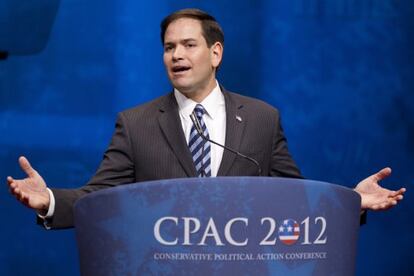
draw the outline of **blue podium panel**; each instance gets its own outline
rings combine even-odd
[[[82,275],[272,275],[354,275],[356,248],[359,225],[360,196],[348,188],[326,183],[306,180],[258,177],[218,177],[214,178],[190,178],[145,182],[108,189],[87,195],[75,204],[75,224],[80,256],[80,266]]]

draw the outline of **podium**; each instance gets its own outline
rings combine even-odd
[[[360,196],[352,190],[338,185],[309,180],[266,177],[218,177],[214,178],[192,178],[152,181],[118,186],[89,194],[77,201],[74,207],[75,228],[79,251],[81,275],[88,275],[354,275],[360,211]]]

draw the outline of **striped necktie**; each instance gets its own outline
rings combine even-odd
[[[191,153],[198,177],[211,177],[211,156],[210,143],[204,139],[199,135],[195,126],[193,125],[191,129],[189,143],[189,148]],[[194,113],[195,113],[201,126],[203,133],[205,137],[209,138],[209,134],[204,121],[202,117],[205,113],[205,110],[203,106],[198,103],[194,109]]]

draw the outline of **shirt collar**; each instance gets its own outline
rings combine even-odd
[[[225,105],[224,97],[220,88],[216,80],[216,86],[208,96],[200,103],[204,108],[206,110],[206,114],[212,118],[213,120],[217,113],[220,106]],[[193,111],[195,107],[198,103],[187,97],[178,90],[174,88],[174,94],[178,104],[180,114],[186,118],[188,118]]]

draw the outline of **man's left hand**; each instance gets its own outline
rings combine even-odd
[[[361,209],[364,210],[376,210],[374,211],[386,210],[394,206],[403,199],[403,195],[406,190],[405,188],[401,188],[397,191],[388,190],[380,186],[379,182],[387,177],[391,174],[391,168],[387,167],[374,174],[363,180],[356,186],[354,190],[360,194],[361,198]]]

